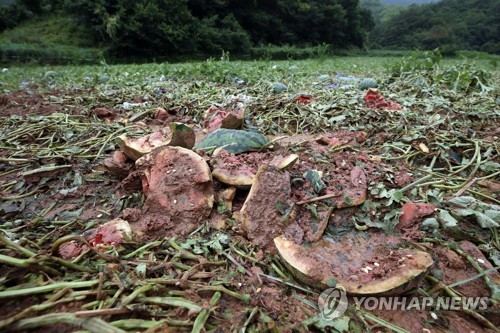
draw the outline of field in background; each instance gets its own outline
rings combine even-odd
[[[260,60],[248,61],[230,60],[230,55],[222,55],[219,59],[211,58],[205,61],[174,63],[165,62],[161,63],[117,65],[108,65],[103,62],[99,65],[59,66],[39,66],[35,65],[7,66],[8,72],[3,73],[0,87],[4,89],[15,90],[21,81],[50,81],[61,89],[67,84],[71,86],[91,87],[104,86],[111,84],[119,84],[125,80],[128,86],[153,84],[153,81],[162,77],[177,80],[201,79],[221,83],[228,83],[235,79],[242,80],[249,84],[254,84],[260,82],[270,82],[282,80],[289,81],[293,84],[304,88],[322,74],[335,75],[376,76],[381,78],[390,76],[392,67],[398,65],[404,58],[409,66],[424,62],[431,53],[401,51],[373,51],[367,55],[353,56],[341,56],[337,57],[325,56],[318,59],[296,60]],[[475,68],[483,70],[495,76],[499,73],[498,64],[500,57],[476,52],[464,52],[458,57],[442,59],[440,64],[443,69],[466,63],[473,64]],[[46,76],[46,72],[50,72],[50,80]]]

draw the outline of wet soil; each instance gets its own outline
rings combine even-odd
[[[459,249],[464,251],[464,255],[460,255],[450,249],[440,246],[434,246],[435,252],[437,258],[436,267],[442,275],[442,282],[447,285],[470,278],[477,275],[477,269],[474,268],[469,261],[469,259],[473,261],[484,270],[488,270],[493,268],[493,266],[480,250],[472,243],[468,241],[462,241],[457,244]],[[491,297],[491,291],[487,286],[482,278],[478,278],[466,283],[460,285],[454,288],[463,295],[473,297]],[[486,276],[497,284],[500,284],[500,273],[493,271]]]
[[[54,91],[49,95],[36,92],[37,87],[32,85],[31,89],[14,92],[4,95],[0,97],[0,116],[5,117],[13,115],[23,116],[28,114],[33,115],[48,115],[57,112],[67,111],[62,105],[51,102],[50,97],[53,96],[56,98],[61,97],[62,92],[58,91]]]

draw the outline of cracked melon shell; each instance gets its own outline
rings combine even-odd
[[[344,255],[349,256],[348,250],[342,251],[342,245],[333,246],[331,242],[324,239],[306,246],[298,245],[294,242],[281,236],[273,239],[277,250],[290,272],[300,281],[316,288],[325,289],[336,286],[342,286],[348,294],[363,295],[375,295],[379,294],[392,295],[400,294],[416,286],[434,262],[427,252],[412,250],[411,255],[405,262],[405,266],[386,273],[386,275],[367,282],[357,281],[351,281],[339,273],[343,266],[351,265],[350,261],[342,264],[337,262],[338,266],[334,267],[330,265]],[[410,250],[405,249],[405,253]]]
[[[169,135],[167,135],[162,131],[155,132],[140,138],[130,138],[125,135],[122,135],[116,139],[118,145],[123,152],[130,158],[135,161],[149,153],[154,149],[163,146],[177,146],[190,149],[194,146],[195,140],[195,132],[188,126],[181,123],[171,122],[169,129]]]

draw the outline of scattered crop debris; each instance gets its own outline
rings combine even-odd
[[[0,331],[50,330],[108,332],[141,331],[332,331],[495,331],[500,324],[498,314],[500,273],[498,226],[500,221],[498,136],[498,75],[461,65],[447,66],[404,58],[383,72],[335,74],[329,61],[316,68],[305,62],[277,63],[269,74],[270,64],[209,61],[191,66],[159,64],[154,68],[137,66],[86,68],[84,72],[61,67],[48,77],[43,72],[9,68],[14,85],[3,85],[0,100],[0,292],[1,305]],[[352,297],[357,294],[432,297],[486,297],[488,309],[392,311],[358,309]],[[347,312],[335,322],[324,321],[318,310],[318,298],[324,288],[342,285],[350,300]],[[82,79],[93,75],[109,77],[106,81]]]

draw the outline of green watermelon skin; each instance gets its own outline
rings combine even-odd
[[[370,88],[377,88],[378,86],[378,84],[376,80],[372,78],[364,78],[359,84],[359,89],[362,90],[366,90]]]
[[[288,86],[282,83],[276,82],[271,85],[271,90],[272,88],[273,93],[278,94],[283,92],[288,91]]]
[[[321,75],[318,77],[319,81],[324,83],[325,82],[329,81],[330,79],[329,75],[328,75],[324,74],[326,75]]]
[[[205,150],[207,151],[223,147],[223,149],[230,153],[237,154],[254,150],[259,150],[269,143],[267,137],[259,133],[242,130],[224,129],[219,129],[207,135],[195,148],[197,150]]]

